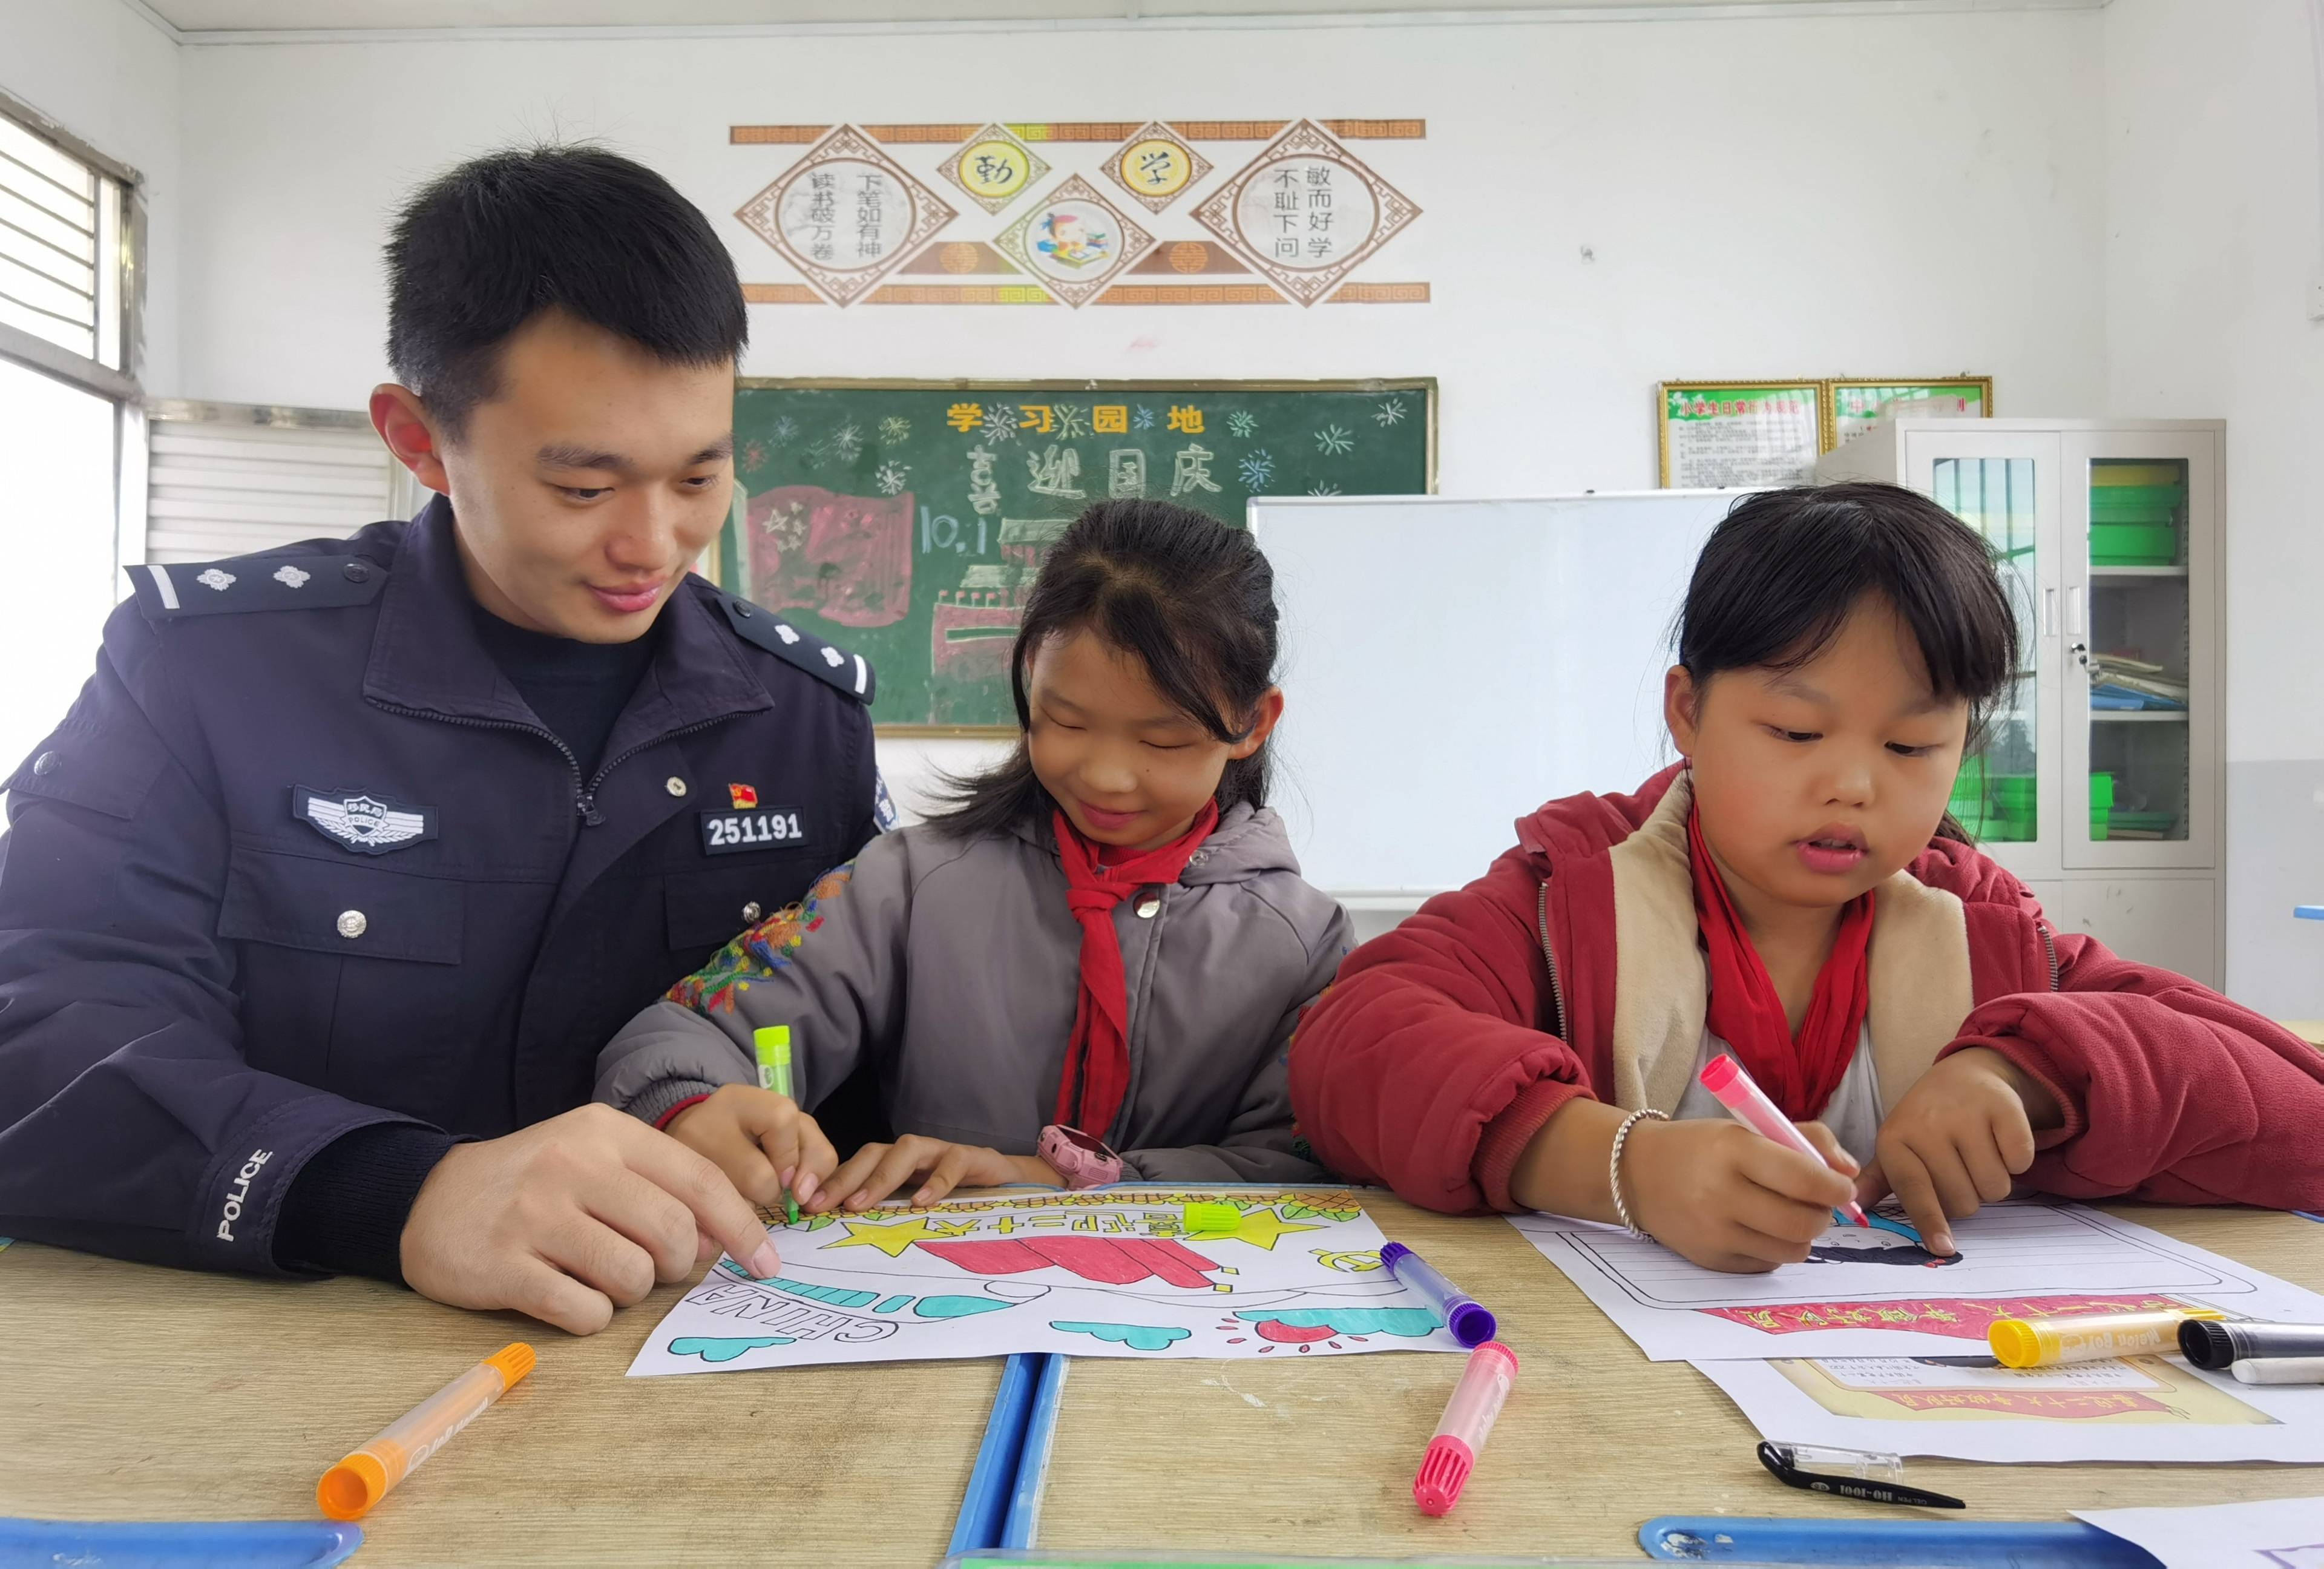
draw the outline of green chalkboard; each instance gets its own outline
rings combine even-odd
[[[1435,383],[1411,379],[1340,383],[911,383],[742,381],[736,391],[736,496],[715,565],[721,583],[870,660],[879,673],[874,723],[890,733],[1014,727],[1007,661],[1023,597],[1047,548],[1090,502],[1120,495],[1176,500],[1241,528],[1252,495],[1425,494],[1434,487]]]

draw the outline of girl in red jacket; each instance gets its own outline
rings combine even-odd
[[[1699,1264],[1745,1272],[1803,1260],[1839,1204],[1895,1194],[1933,1251],[1954,1251],[1948,1223],[2024,1186],[2070,1196],[2324,1208],[2324,1057],[2277,1026],[2179,975],[2120,960],[2090,937],[2057,931],[2023,885],[1969,845],[1945,809],[1964,748],[2019,666],[2016,623],[1984,541],[1930,500],[1894,486],[1851,485],[1760,494],[1739,502],[1710,539],[1692,577],[1665,712],[1680,761],[1628,795],[1555,800],[1517,825],[1518,843],[1477,880],[1356,951],[1298,1029],[1289,1064],[1295,1113],[1320,1159],[1434,1209],[1536,1209],[1632,1225]],[[1831,1159],[1827,1167],[1730,1121],[1694,1078],[1717,1053],[1730,1053]]]

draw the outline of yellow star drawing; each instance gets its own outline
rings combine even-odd
[[[963,1237],[975,1230],[976,1221],[942,1222],[922,1216],[898,1223],[844,1221],[848,1237],[827,1244],[827,1251],[861,1245],[878,1248],[892,1260],[917,1241]]]
[[[1264,1251],[1272,1251],[1276,1242],[1281,1236],[1322,1228],[1318,1225],[1284,1222],[1273,1207],[1263,1205],[1243,1213],[1239,1227],[1234,1230],[1189,1230],[1184,1237],[1186,1241],[1240,1241]]]

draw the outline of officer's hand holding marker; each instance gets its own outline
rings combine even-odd
[[[408,1284],[430,1298],[459,1307],[519,1310],[576,1334],[604,1328],[616,1306],[633,1306],[661,1282],[681,1280],[722,1248],[762,1278],[779,1273],[779,1257],[752,1204],[711,1161],[632,1117],[591,1104],[497,1140],[457,1146],[441,1159],[422,1185],[401,1236],[401,1261]]]

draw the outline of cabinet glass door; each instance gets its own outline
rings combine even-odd
[[[2068,651],[2069,794],[2079,781],[2088,791],[2088,815],[2067,825],[2068,864],[2097,867],[2197,866],[2213,864],[2211,740],[2216,729],[2210,532],[2213,525],[2213,464],[2209,436],[2125,433],[2074,441],[2066,538],[2070,555],[2064,632]]]
[[[1950,804],[1953,817],[1981,847],[2021,877],[2054,876],[2062,861],[2056,791],[2043,785],[2043,758],[2056,755],[2060,736],[2054,639],[2045,641],[2043,606],[2056,604],[2055,522],[2058,513],[2059,448],[2055,437],[1976,432],[1972,427],[1959,433],[1914,432],[1910,438],[1913,473],[1932,497],[1978,531],[1995,550],[2018,616],[2022,646],[2021,669],[1964,760]]]

